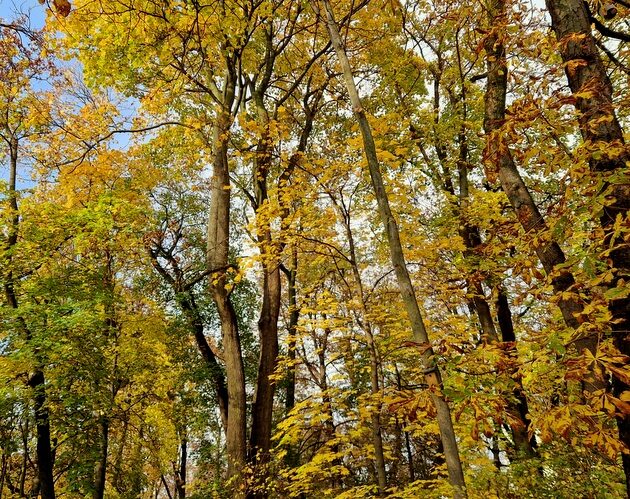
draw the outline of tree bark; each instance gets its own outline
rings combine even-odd
[[[297,249],[294,249],[287,277],[288,284],[287,286],[289,313],[289,317],[287,347],[288,351],[287,353],[290,365],[287,371],[287,383],[286,388],[285,411],[287,416],[295,405],[296,372],[295,367],[296,355],[297,329],[299,318],[299,310],[297,304],[297,268],[298,264]]]
[[[256,387],[252,409],[252,425],[250,435],[250,454],[249,459],[253,466],[258,469],[256,474],[260,477],[266,476],[266,466],[270,459],[270,454],[275,383],[271,380],[276,367],[279,348],[278,343],[278,323],[280,311],[281,291],[281,282],[279,254],[281,249],[272,235],[271,222],[266,214],[260,212],[269,201],[267,182],[272,160],[272,141],[269,131],[270,120],[264,101],[264,96],[273,67],[275,53],[271,45],[272,31],[268,27],[267,36],[267,48],[265,54],[265,72],[262,80],[254,93],[258,119],[264,131],[258,141],[254,164],[255,203],[259,250],[262,256],[261,261],[263,274],[262,291],[262,304],[258,322],[260,352]],[[266,497],[267,493],[264,489],[264,480],[257,480],[256,486],[247,496],[252,497]]]
[[[505,50],[502,40],[505,22],[505,0],[493,0],[489,6],[488,17],[492,31],[486,38],[484,43],[487,65],[487,86],[484,101],[485,105],[484,128],[487,138],[486,149],[484,153],[487,162],[497,169],[501,185],[509,200],[524,230],[531,235],[532,245],[546,273],[550,276],[553,289],[557,297],[557,303],[566,325],[575,331],[579,326],[580,322],[577,317],[583,312],[584,308],[578,294],[572,291],[575,281],[573,274],[560,266],[566,262],[565,255],[559,245],[550,239],[546,224],[522,178],[513,160],[508,144],[500,131],[505,119],[505,109],[507,86],[507,68]],[[586,349],[595,356],[599,340],[596,335],[590,334],[584,337],[579,337],[572,342],[575,349],[578,353]],[[588,391],[593,391],[604,388],[600,373],[592,372],[588,377],[582,380],[582,388]]]
[[[55,499],[55,494],[53,472],[53,455],[51,441],[49,414],[47,406],[45,388],[45,378],[39,351],[35,346],[36,368],[27,382],[33,391],[33,396],[36,427],[36,453],[41,495],[42,499]],[[15,310],[19,310],[19,304],[15,288],[15,281],[11,267],[12,259],[12,253],[17,245],[20,221],[18,208],[17,177],[18,152],[19,144],[17,137],[7,130],[9,137],[8,143],[9,147],[9,203],[11,214],[9,230],[5,248],[7,255],[7,270],[4,277],[4,290],[8,305]],[[32,342],[32,334],[24,317],[18,315],[17,321],[25,337],[27,344]]]
[[[559,297],[558,304],[565,322],[569,327],[576,329],[579,325],[576,315],[583,311],[583,307],[578,298],[570,293],[565,293],[576,283],[573,276],[570,272],[556,267],[566,262],[563,251],[556,242],[550,241],[546,224],[517,168],[505,139],[502,135],[501,128],[505,120],[505,112],[507,85],[507,66],[504,46],[502,41],[505,19],[505,0],[492,0],[488,12],[488,21],[492,31],[486,38],[484,44],[487,66],[487,86],[484,101],[485,105],[484,130],[487,136],[486,159],[498,172],[500,182],[524,230],[531,235],[535,251],[545,271],[551,278],[554,291]],[[578,349],[585,348],[596,349],[596,340],[587,338],[576,342]]]
[[[109,435],[109,419],[104,415],[100,417],[98,425],[99,438],[98,445],[98,459],[95,465],[94,480],[94,489],[92,495],[93,499],[103,499],[105,490],[107,466]]]
[[[405,308],[412,328],[414,340],[426,346],[421,358],[427,384],[432,392],[432,399],[436,408],[437,416],[450,482],[454,490],[454,498],[467,497],[463,472],[449,406],[442,393],[442,382],[441,377],[417,301],[402,249],[398,227],[390,207],[388,195],[385,189],[377,157],[374,139],[354,81],[352,70],[341,39],[331,6],[327,0],[323,0],[326,22],[331,41],[341,66],[355,117],[358,122],[363,140],[363,146],[376,199],[380,216],[387,235],[392,262]],[[317,5],[313,2],[314,9],[319,12]]]
[[[517,421],[510,425],[517,456],[532,457],[536,454],[535,449],[535,439],[528,436],[528,425],[527,421],[528,409],[527,399],[522,386],[522,378],[517,368],[511,368],[509,374],[515,384],[513,395],[516,402],[508,401],[508,409]],[[468,223],[466,216],[469,205],[469,199],[467,157],[467,150],[460,148],[459,168],[460,233],[466,247],[465,256],[470,258],[475,250],[482,242],[478,227]],[[482,285],[478,280],[473,281],[469,278],[468,283],[475,291],[473,303],[479,319],[484,340],[491,342],[498,342],[499,338],[489,304],[485,297]],[[497,312],[503,342],[508,345],[507,355],[511,357],[514,362],[518,361],[515,344],[516,339],[514,333],[509,306],[506,295],[500,293],[504,300]],[[498,441],[495,437],[494,444],[498,449]],[[507,335],[503,334],[504,330],[512,333]]]
[[[228,138],[231,122],[231,108],[234,101],[236,78],[231,60],[227,62],[227,74],[224,81],[224,90],[222,106],[218,106],[213,135],[214,158],[211,184],[212,194],[209,212],[207,242],[207,261],[208,269],[211,273],[209,287],[220,318],[224,350],[226,371],[228,400],[228,422],[226,432],[226,440],[228,464],[227,475],[236,497],[242,497],[242,472],[246,459],[246,395],[244,369],[236,314],[226,287],[227,281],[226,271],[228,267],[230,212],[230,184],[228,158]]]
[[[53,457],[48,409],[46,405],[45,380],[43,371],[38,368],[29,380],[29,386],[34,390],[34,405],[36,425],[36,449],[39,483],[40,481],[40,491],[42,499],[55,499],[55,494],[53,472]]]
[[[560,53],[564,64],[566,77],[575,100],[575,106],[579,113],[578,123],[586,147],[589,152],[589,164],[592,175],[604,177],[604,187],[599,194],[608,191],[608,201],[599,219],[605,233],[604,243],[616,246],[609,254],[609,265],[613,271],[614,278],[610,288],[625,287],[630,273],[630,248],[623,235],[615,236],[613,226],[618,216],[627,220],[630,203],[630,184],[624,180],[630,158],[630,152],[624,141],[623,132],[614,110],[613,99],[613,86],[607,74],[591,30],[591,20],[586,3],[581,0],[545,0],[550,14]],[[628,332],[630,321],[630,296],[609,301],[609,309],[612,315],[611,328],[615,345],[624,355],[630,355],[630,343]],[[617,416],[620,439],[630,450],[630,416]],[[622,458],[627,491],[630,496],[630,454],[623,453]],[[618,395],[630,387],[619,378],[614,378],[614,391]],[[610,178],[618,172],[625,173],[618,179]]]
[[[186,495],[187,470],[188,448],[187,446],[188,442],[185,436],[181,439],[180,446],[180,461],[179,468],[175,474],[175,485],[176,495],[177,499],[185,499]]]
[[[297,303],[297,271],[298,263],[297,248],[293,248],[293,252],[290,265],[287,274],[287,279],[288,283],[287,287],[289,311],[289,319],[287,345],[289,366],[287,370],[286,385],[285,413],[287,417],[295,405],[296,375],[295,360],[296,362],[297,334],[297,329],[300,312]],[[292,468],[299,466],[299,454],[296,446],[290,445],[287,450],[285,461],[286,465]]]

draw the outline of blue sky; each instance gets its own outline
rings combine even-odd
[[[37,0],[0,0],[0,17],[5,21],[10,21],[14,19],[18,13],[29,14],[31,21],[32,28],[40,28],[44,25],[45,17],[46,4],[42,5],[41,6]]]
[[[8,24],[15,20],[19,15],[27,15],[30,20],[30,24],[33,29],[38,29],[44,26],[46,5],[42,5],[36,0],[0,0],[0,18],[3,22]],[[3,142],[0,146],[0,179],[8,182],[8,170],[7,159],[4,148]],[[32,186],[30,175],[28,172],[18,171],[18,189],[28,188]]]

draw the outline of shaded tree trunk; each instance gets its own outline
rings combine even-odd
[[[98,429],[98,459],[95,465],[94,478],[94,489],[92,495],[93,499],[103,499],[105,490],[108,452],[109,434],[109,421],[106,415],[99,418]]]
[[[287,343],[289,366],[287,370],[286,383],[285,415],[288,415],[295,405],[296,373],[295,364],[296,359],[297,337],[297,327],[300,313],[297,304],[297,290],[296,286],[298,261],[297,252],[297,248],[294,248],[289,269],[286,274],[288,283],[287,287],[288,297],[289,315],[288,334]],[[291,444],[286,451],[285,463],[290,467],[297,467],[299,464],[299,454],[296,448]]]
[[[257,243],[262,256],[261,261],[263,274],[262,289],[262,304],[258,322],[260,352],[256,385],[252,410],[252,423],[250,435],[250,451],[249,460],[256,470],[257,483],[252,491],[248,493],[248,497],[266,497],[267,493],[264,489],[264,479],[267,473],[266,466],[270,459],[270,454],[275,383],[271,380],[276,367],[279,348],[278,343],[278,323],[280,311],[281,291],[280,263],[279,259],[280,247],[274,240],[271,227],[271,221],[266,215],[259,212],[269,200],[267,182],[272,160],[272,141],[269,131],[269,116],[264,103],[264,95],[272,72],[275,55],[271,43],[272,32],[270,27],[267,32],[267,49],[265,55],[265,75],[254,93],[254,97],[259,121],[264,130],[258,141],[254,164],[255,204],[258,238]]]
[[[180,446],[180,456],[179,469],[175,469],[175,490],[177,499],[185,499],[186,495],[187,471],[188,449],[187,445],[188,442],[185,436],[181,439]]]
[[[546,224],[516,166],[501,128],[505,120],[505,112],[507,85],[507,68],[505,51],[501,34],[505,27],[505,0],[493,0],[488,8],[488,21],[492,31],[484,40],[487,68],[487,86],[484,101],[485,106],[484,129],[487,136],[487,143],[485,153],[486,161],[497,171],[501,185],[509,200],[519,221],[526,233],[530,234],[537,255],[546,273],[550,276],[554,291],[559,297],[558,304],[565,322],[569,327],[576,329],[579,325],[576,315],[583,311],[583,306],[576,296],[566,292],[576,283],[572,274],[566,270],[556,268],[566,261],[563,251],[556,242],[550,241]],[[596,341],[592,337],[576,341],[577,349],[588,348],[592,350],[596,347]]]

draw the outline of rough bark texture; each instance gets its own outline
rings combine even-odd
[[[497,169],[501,185],[509,200],[523,228],[531,237],[537,255],[546,273],[551,276],[554,292],[559,294],[570,289],[576,283],[571,273],[563,270],[559,271],[555,268],[566,261],[564,254],[556,242],[548,241],[546,224],[519,172],[514,162],[509,148],[501,134],[501,128],[505,120],[505,113],[507,82],[507,67],[504,46],[501,39],[505,13],[505,5],[503,0],[493,0],[489,10],[489,23],[493,31],[487,36],[484,44],[486,52],[487,70],[487,86],[485,96],[484,130],[488,138],[485,158]],[[558,303],[565,322],[570,328],[577,328],[579,323],[575,315],[583,311],[583,305],[575,298],[565,297],[559,299]]]
[[[262,256],[263,277],[262,290],[262,305],[258,322],[260,353],[256,389],[252,411],[252,427],[250,437],[250,461],[255,465],[264,465],[268,462],[271,443],[273,403],[275,384],[271,379],[276,367],[278,352],[278,325],[281,296],[281,278],[280,274],[279,249],[272,236],[271,223],[266,214],[260,214],[257,210],[258,243]],[[265,132],[258,142],[254,173],[256,188],[256,207],[259,211],[268,202],[267,179],[272,157],[271,140]],[[259,116],[267,127],[269,121],[262,100],[262,91],[255,96],[258,102]],[[255,495],[260,496],[262,492],[258,491]]]
[[[433,393],[432,397],[436,408],[438,425],[440,430],[449,477],[456,498],[466,497],[465,483],[449,406],[441,392],[442,382],[440,373],[435,363],[434,354],[431,348],[428,336],[406,265],[398,228],[389,204],[389,200],[384,185],[370,126],[362,106],[354,80],[351,67],[341,40],[336,22],[329,2],[323,0],[325,10],[324,14],[331,41],[341,66],[355,117],[358,122],[362,134],[364,151],[367,161],[373,189],[377,201],[379,213],[387,235],[392,263],[402,298],[412,329],[415,341],[428,347],[422,355],[421,359],[425,374],[425,380]],[[313,3],[314,8],[318,11],[317,5]]]
[[[497,170],[501,185],[509,200],[525,232],[529,234],[536,253],[546,273],[550,276],[553,289],[558,298],[557,302],[566,325],[574,330],[580,326],[577,317],[583,310],[583,305],[576,293],[569,292],[576,282],[569,270],[557,268],[567,261],[564,254],[557,242],[550,240],[546,224],[519,172],[513,160],[509,147],[501,133],[501,128],[505,120],[505,110],[507,83],[507,66],[504,46],[501,39],[505,22],[505,4],[503,0],[493,0],[489,7],[488,16],[492,30],[485,40],[484,47],[486,51],[487,71],[487,86],[484,101],[485,105],[484,130],[488,138],[485,154],[487,161]],[[591,336],[576,339],[573,343],[578,353],[586,349],[593,353],[597,350],[598,337]],[[591,390],[601,388],[602,384],[596,376],[590,376],[588,380],[584,380],[584,388]]]
[[[615,276],[611,287],[626,286],[621,280],[627,281],[630,274],[630,248],[626,239],[621,236],[614,240],[613,224],[618,216],[627,219],[630,202],[630,184],[621,180],[612,180],[610,175],[619,172],[627,172],[630,152],[623,138],[623,132],[615,114],[612,98],[613,87],[607,75],[593,35],[587,5],[581,0],[547,0],[546,4],[552,20],[552,27],[559,42],[558,46],[563,60],[567,79],[575,100],[580,130],[587,150],[595,152],[589,155],[589,165],[593,175],[605,177],[605,187],[609,192],[609,204],[604,208],[599,220],[606,233],[605,241],[617,245],[608,257]],[[628,336],[630,320],[630,297],[610,301],[609,306],[613,319],[611,326],[615,345],[624,355],[630,355],[630,342]],[[630,417],[626,416],[617,419],[621,441],[630,448]],[[630,495],[630,454],[623,454],[622,458],[626,479],[626,488]],[[628,390],[628,386],[619,379],[614,379],[614,387],[616,394]]]

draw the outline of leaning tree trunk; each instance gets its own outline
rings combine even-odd
[[[563,251],[555,241],[548,241],[548,230],[545,222],[519,172],[501,130],[505,117],[507,85],[507,68],[505,48],[502,42],[505,19],[505,0],[492,0],[488,8],[488,15],[491,32],[486,38],[484,44],[487,66],[487,86],[484,101],[485,106],[484,129],[487,136],[486,159],[498,173],[500,182],[525,232],[530,235],[536,253],[545,271],[551,278],[554,291],[559,296],[558,305],[567,326],[576,329],[579,325],[576,315],[583,311],[583,306],[573,294],[565,293],[576,283],[573,276],[568,270],[556,268],[566,261]],[[593,351],[596,347],[596,339],[589,338],[575,342],[578,349],[587,348]]]
[[[358,93],[349,61],[341,40],[338,27],[328,0],[323,0],[327,26],[331,41],[341,66],[355,117],[359,125],[363,141],[363,148],[367,161],[373,189],[377,201],[379,214],[387,235],[391,259],[404,305],[410,322],[415,341],[426,346],[421,358],[426,381],[432,392],[432,399],[436,408],[437,416],[450,482],[454,489],[454,497],[459,498],[467,497],[463,472],[449,406],[442,393],[442,380],[418,304],[403,252],[398,226],[390,207],[388,195],[385,189],[371,129]],[[319,12],[317,5],[313,2],[314,9]]]
[[[497,309],[497,314],[504,322],[499,322],[499,328],[501,332],[501,340],[506,346],[506,353],[516,363],[509,370],[509,375],[515,384],[513,391],[515,401],[508,402],[510,410],[516,420],[515,424],[510,425],[517,456],[530,458],[536,455],[535,446],[535,439],[528,436],[528,405],[526,395],[522,386],[522,379],[517,366],[518,358],[515,344],[516,340],[514,333],[509,306],[506,295],[500,291],[500,295],[506,301],[501,301],[502,310]],[[460,157],[459,172],[460,225],[462,228],[459,233],[463,239],[466,250],[464,254],[468,258],[472,256],[476,248],[482,244],[481,236],[477,227],[468,223],[466,216],[469,205],[468,172],[466,157]],[[484,340],[492,342],[499,341],[496,325],[491,313],[490,305],[486,299],[481,282],[477,280],[471,283],[474,290],[473,304],[478,316]]]
[[[618,218],[627,220],[630,203],[630,185],[627,180],[627,171],[630,153],[623,137],[623,131],[615,114],[612,98],[613,92],[612,84],[607,75],[591,29],[591,21],[586,3],[582,0],[545,0],[549,11],[563,61],[568,82],[575,99],[575,105],[579,113],[579,126],[584,141],[591,152],[588,159],[592,175],[603,177],[609,200],[600,217],[600,222],[604,230],[606,245],[615,245],[608,258],[614,277],[611,288],[626,288],[630,270],[630,248],[627,242],[627,234],[615,235],[615,222]],[[624,355],[630,355],[630,340],[628,334],[630,322],[630,296],[623,296],[609,301],[609,309],[612,315],[611,328],[615,345]],[[617,417],[621,441],[630,449],[630,415]],[[630,454],[623,453],[622,457],[627,490],[630,495]],[[620,378],[615,378],[614,387],[617,394],[630,389]]]

